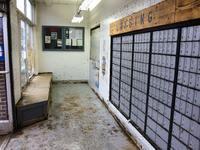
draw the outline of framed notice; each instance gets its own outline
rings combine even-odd
[[[84,27],[79,27],[55,26],[42,26],[42,33],[43,47],[43,51],[84,51]]]

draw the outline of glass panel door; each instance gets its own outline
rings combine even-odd
[[[7,26],[7,18],[6,14],[4,14],[0,15],[4,17],[0,18],[0,135],[5,134],[12,131],[13,127],[12,114],[11,95],[10,86],[10,79],[9,68],[8,51]]]

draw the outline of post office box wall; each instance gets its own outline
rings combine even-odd
[[[126,118],[131,120],[131,123],[138,127],[138,129],[146,135],[158,146],[162,149],[185,149],[199,149],[200,139],[200,133],[198,132],[200,129],[200,25],[193,26],[173,28],[156,31],[156,29],[147,33],[135,33],[128,35],[119,35],[119,37],[112,37],[112,46],[111,83],[110,98],[113,103],[126,117]],[[171,145],[168,145],[168,140],[171,140]],[[172,137],[170,133],[171,130]]]

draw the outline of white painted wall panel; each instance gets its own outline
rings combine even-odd
[[[55,81],[66,80],[88,80],[89,68],[89,37],[88,20],[87,22],[88,16],[88,12],[85,11],[80,14],[84,16],[84,20],[79,24],[72,24],[71,21],[72,18],[75,13],[75,5],[65,5],[53,4],[52,7],[48,7],[43,3],[38,3],[38,13],[37,36],[38,52],[38,56],[39,72],[53,72],[53,80]],[[84,52],[70,52],[64,51],[66,52],[44,51],[42,49],[42,25],[57,26],[76,26],[85,27],[85,48]]]

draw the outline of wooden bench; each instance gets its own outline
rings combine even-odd
[[[17,121],[18,127],[20,127],[30,125],[36,122],[41,121],[47,119],[48,115],[48,109],[50,98],[51,86],[53,73],[48,73],[46,74],[40,74],[34,77],[33,79],[27,87],[22,93],[22,97],[16,106],[17,116]]]

